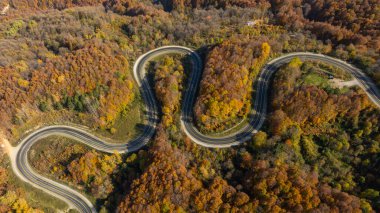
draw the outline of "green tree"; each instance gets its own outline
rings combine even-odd
[[[262,148],[266,146],[267,136],[266,132],[260,131],[258,132],[253,136],[252,147],[254,149],[258,149]]]

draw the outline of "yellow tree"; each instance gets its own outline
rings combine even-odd
[[[261,57],[265,60],[267,58],[268,58],[271,51],[271,49],[270,45],[266,42],[265,41],[262,45],[261,49],[262,48],[261,56],[262,55]]]

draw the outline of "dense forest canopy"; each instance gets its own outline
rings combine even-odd
[[[13,0],[9,1],[5,0],[2,0],[3,4],[6,4],[6,2],[12,7],[18,10],[33,10],[37,9],[39,10],[54,9],[58,9],[60,10],[72,7],[79,6],[83,6],[98,5],[100,4],[104,1],[102,0],[95,1],[91,0],[82,0],[76,1],[78,0],[72,1],[73,0],[64,1],[60,0],[56,1],[56,0],[52,1],[42,0]]]
[[[226,41],[212,48],[206,58],[206,63],[200,87],[200,94],[195,105],[194,109],[196,121],[201,129],[206,132],[219,131],[223,130],[234,125],[242,119],[246,117],[251,107],[251,102],[252,84],[261,68],[265,63],[270,54],[271,49],[269,44],[264,41],[252,41],[248,42],[236,41]]]
[[[218,0],[207,1],[187,0],[172,1],[162,0],[161,2],[167,10],[175,10],[182,11],[186,8],[224,8],[234,6],[246,8],[259,8],[264,11],[268,10],[276,16],[277,23],[284,25],[292,29],[298,30],[303,29],[311,30],[323,39],[332,39],[337,42],[343,41],[364,44],[370,40],[368,38],[376,39],[378,44],[379,34],[377,27],[379,23],[378,0],[367,0],[363,1],[359,0],[340,1],[328,0],[293,0],[289,1],[273,0],[238,0],[234,1]]]
[[[292,32],[291,36],[298,37],[297,33],[302,32],[305,34],[311,33],[325,43],[330,45],[335,46],[335,55],[346,60],[349,59],[362,68],[366,69],[380,85],[379,63],[378,56],[380,49],[380,36],[378,28],[380,17],[377,10],[379,1],[375,0],[357,1],[359,0],[339,1],[317,1],[313,0],[271,1],[262,0],[258,1],[226,1],[216,0],[214,1],[160,1],[165,9],[175,14],[178,12],[186,14],[198,16],[205,22],[205,19],[216,21],[215,17],[212,13],[202,14],[197,13],[201,9],[206,9],[210,12],[216,8],[224,9],[226,16],[231,15],[231,8],[240,8],[243,16],[246,10],[255,12],[254,19],[263,21],[267,20],[269,23],[283,26]],[[105,3],[106,7],[120,14],[152,16],[154,14],[165,15],[150,4],[144,4],[138,1],[130,0],[113,0]],[[233,24],[239,25],[248,23],[250,20],[240,19]],[[200,26],[196,28],[189,28],[195,30],[199,30]]]
[[[269,60],[283,53],[305,51],[327,54],[353,63],[369,75],[380,85],[379,53],[380,49],[378,0],[349,0],[343,1],[321,0],[294,0],[288,1],[266,0],[164,0],[156,2],[141,0],[69,1],[31,1],[13,0],[7,16],[1,16],[0,39],[0,131],[15,144],[28,129],[53,123],[71,122],[90,127],[94,131],[107,129],[111,133],[126,131],[115,125],[115,121],[132,110],[133,103],[141,101],[137,87],[132,78],[131,69],[137,57],[148,50],[165,45],[182,45],[191,47],[200,53],[204,62],[204,70],[194,111],[196,124],[205,133],[220,132],[233,126],[246,117],[254,101],[254,82],[263,65]],[[90,197],[100,212],[186,211],[191,212],[237,211],[254,212],[310,211],[321,212],[380,212],[380,128],[380,113],[359,87],[338,87],[326,73],[333,73],[335,78],[350,81],[350,77],[337,68],[314,62],[296,59],[280,68],[271,82],[270,105],[264,127],[249,141],[237,147],[226,149],[208,149],[194,144],[181,130],[179,114],[191,66],[182,55],[169,55],[155,60],[149,64],[149,74],[153,90],[160,106],[161,117],[155,136],[149,145],[135,153],[119,155],[96,152],[65,138],[53,137],[34,145],[29,156],[33,169],[54,180],[66,183]],[[50,211],[46,198],[33,198],[24,187],[16,182],[7,157],[0,154],[0,211]]]
[[[279,136],[296,151],[298,158],[313,167],[320,173],[320,178],[335,187],[351,193],[357,193],[360,197],[369,199],[377,209],[378,203],[378,194],[374,188],[379,188],[378,175],[378,166],[379,138],[379,127],[380,117],[379,110],[375,108],[362,91],[357,88],[347,90],[318,85],[309,85],[305,80],[311,75],[317,78],[310,63],[297,63],[293,62],[279,70],[273,82],[272,103],[272,113],[268,122],[270,134]],[[367,193],[372,194],[367,197]]]
[[[187,11],[191,8],[219,8],[236,7],[258,9],[262,12],[263,18],[268,11],[276,17],[275,22],[295,30],[305,29],[311,31],[321,38],[330,40],[334,42],[349,44],[350,43],[363,44],[370,43],[376,45],[375,49],[379,50],[379,36],[378,27],[380,18],[378,11],[378,0],[349,0],[345,1],[323,0],[293,0],[289,1],[269,0],[236,0],[232,1],[220,0],[202,1],[204,0],[161,0],[160,2],[166,11],[171,11],[175,10],[181,12]],[[62,1],[58,0],[52,1],[34,1],[14,0],[9,3],[14,8],[19,10],[26,9],[62,9],[75,6],[98,5],[101,3],[105,4],[107,8],[111,8],[116,11],[124,14],[135,15],[143,14],[149,11],[149,3],[134,0],[84,1]]]

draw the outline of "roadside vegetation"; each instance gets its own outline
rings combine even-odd
[[[183,91],[186,72],[184,68],[185,64],[181,62],[186,59],[178,54],[173,56],[165,56],[157,60],[151,64],[151,68],[150,72],[153,78],[153,86],[156,93],[156,97],[161,105],[162,121],[164,127],[170,130],[171,129],[176,130],[176,123],[173,121],[178,120],[180,113],[180,103],[182,99],[182,91]],[[187,73],[190,71],[188,69]]]
[[[198,51],[204,59],[204,72],[194,111],[196,123],[203,132],[216,133],[232,127],[247,116],[252,101],[253,85],[258,73],[266,61],[284,53],[299,51],[308,51],[331,55],[352,63],[361,68],[380,85],[378,17],[376,13],[376,1],[265,1],[225,1],[221,0],[203,1],[160,1],[156,4],[146,0],[111,0],[101,3],[97,1],[53,1],[30,5],[16,0],[8,16],[0,17],[0,127],[14,144],[31,129],[49,124],[68,124],[86,126],[92,131],[118,142],[127,140],[139,134],[139,124],[143,124],[140,93],[130,73],[134,62],[140,54],[157,47],[172,44],[188,46]],[[294,61],[282,67],[275,75],[271,89],[269,115],[263,128],[252,140],[240,146],[227,149],[208,149],[195,144],[183,134],[178,120],[190,65],[181,56],[171,55],[156,59],[150,66],[152,84],[161,107],[162,117],[155,136],[150,145],[134,153],[124,155],[99,153],[68,139],[56,137],[47,138],[35,145],[29,154],[31,165],[40,173],[69,185],[89,195],[99,211],[106,212],[189,211],[244,211],[248,212],[315,211],[376,212],[380,210],[379,193],[380,113],[358,87],[336,88],[328,78],[332,73],[335,79],[350,80],[350,76],[338,69],[321,63]],[[0,180],[0,211],[15,211],[27,208],[50,212],[53,206],[64,210],[64,205],[23,184],[18,184],[9,169],[7,158],[1,155]],[[97,5],[90,7],[76,7],[85,5]]]
[[[271,47],[266,41],[243,41],[227,40],[211,49],[207,56],[199,93],[194,109],[195,119],[200,130],[207,133],[220,132],[232,127],[246,117],[251,108],[253,83],[262,67],[265,63],[270,55]]]
[[[64,202],[56,198],[52,197],[48,194],[25,183],[17,178],[13,172],[10,164],[9,159],[5,154],[0,151],[0,212],[33,212],[37,213],[44,212],[55,212],[57,209],[62,210],[66,210],[68,207]]]
[[[292,150],[293,157],[296,162],[307,165],[319,174],[320,180],[329,184],[333,187],[361,198],[361,204],[367,207],[371,204],[376,209],[380,208],[378,202],[379,195],[378,168],[379,138],[379,124],[380,112],[368,99],[362,90],[357,87],[346,89],[332,89],[324,84],[300,84],[296,82],[304,82],[310,77],[310,63],[299,63],[295,60],[279,70],[273,82],[272,103],[272,112],[267,122],[268,132],[254,138],[254,144],[257,151],[264,149],[273,149],[281,141]],[[271,135],[273,139],[266,139],[267,135]],[[326,77],[323,78],[319,76],[322,80],[326,81]],[[276,142],[270,141],[277,137]]]
[[[295,60],[281,68],[275,76],[271,101],[271,114],[263,129],[251,141],[237,148],[214,150],[197,146],[184,136],[179,143],[165,131],[162,124],[158,127],[156,136],[149,151],[150,163],[138,180],[133,181],[118,211],[161,211],[170,209],[176,211],[227,211],[240,210],[249,212],[260,211],[304,211],[313,210],[326,212],[337,211],[365,211],[370,212],[377,208],[378,186],[376,153],[378,153],[379,137],[378,120],[380,113],[368,100],[364,93],[356,87],[350,88],[346,91],[334,91],[320,85],[305,85],[301,83],[311,74],[318,76],[328,84],[328,76],[319,72],[320,64]],[[333,107],[338,112],[332,115],[328,107]],[[344,102],[344,106],[339,105]]]
[[[103,15],[96,15],[100,8],[94,8],[90,10],[80,9],[76,11],[69,11],[33,16],[25,19],[6,22],[1,28],[2,45],[1,60],[1,84],[0,91],[2,91],[0,116],[3,121],[0,126],[6,131],[7,136],[17,140],[20,136],[16,130],[31,121],[37,119],[45,114],[60,114],[67,115],[68,119],[60,119],[69,122],[73,120],[79,121],[78,124],[97,129],[115,132],[115,121],[119,121],[117,126],[121,126],[120,117],[132,111],[137,115],[133,122],[128,121],[129,129],[133,130],[137,123],[142,123],[143,116],[139,116],[140,112],[140,99],[135,100],[138,89],[134,83],[125,47],[117,36],[121,34],[121,29],[114,31],[112,27],[111,17]],[[42,126],[54,121],[46,120],[37,125]],[[132,130],[130,135],[134,135]]]
[[[114,190],[113,185],[113,178],[118,172],[118,167],[122,160],[121,156],[117,153],[113,154],[105,154],[93,151],[86,146],[68,138],[57,136],[50,136],[34,145],[30,151],[29,157],[29,161],[34,169],[39,173],[51,179],[64,183],[85,194],[92,202],[96,202],[97,199],[101,200],[105,198]]]

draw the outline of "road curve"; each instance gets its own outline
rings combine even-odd
[[[222,137],[214,137],[202,134],[198,130],[194,125],[193,118],[193,112],[192,110],[196,93],[195,89],[185,94],[185,99],[183,106],[181,123],[186,134],[196,143],[205,147],[218,148],[225,148],[240,144],[250,139],[262,126],[265,120],[268,102],[268,94],[271,76],[279,69],[279,67],[289,62],[294,58],[299,58],[303,61],[307,60],[316,61],[320,61],[338,67],[351,74],[359,82],[359,86],[364,90],[372,102],[380,109],[380,92],[373,81],[368,77],[359,69],[343,61],[325,55],[305,52],[294,52],[274,59],[265,65],[258,76],[257,80],[254,104],[248,117],[248,124],[237,131]],[[190,85],[197,85],[198,79],[191,82]]]
[[[193,107],[197,93],[202,72],[202,61],[198,54],[189,48],[178,46],[165,46],[150,51],[139,57],[135,63],[133,70],[134,77],[139,87],[145,103],[147,123],[141,135],[134,139],[124,144],[115,144],[109,143],[83,130],[74,127],[58,125],[44,127],[35,131],[24,138],[13,150],[11,154],[12,167],[16,175],[26,182],[46,192],[67,202],[71,207],[85,213],[96,212],[96,210],[92,203],[83,195],[67,186],[56,182],[42,176],[35,172],[31,167],[28,161],[28,152],[34,143],[38,142],[41,139],[53,135],[59,135],[71,138],[83,143],[97,150],[108,153],[118,152],[123,153],[136,151],[148,143],[154,134],[156,126],[159,120],[159,113],[156,99],[154,93],[147,80],[145,67],[148,62],[157,57],[168,54],[185,54],[190,56],[192,60],[192,71],[189,77],[189,85],[184,93],[181,116],[181,124],[184,131],[193,141],[200,145],[215,148],[221,148],[234,146],[246,141],[259,130],[264,122],[268,103],[268,91],[270,78],[280,66],[288,62],[293,58],[298,57],[302,60],[315,60],[322,61],[337,66],[350,73],[356,78],[371,100],[376,106],[380,107],[380,92],[373,82],[358,69],[340,60],[319,54],[307,53],[291,53],[275,59],[268,63],[261,72],[257,80],[255,96],[255,101],[249,117],[249,124],[232,134],[221,137],[213,137],[205,135],[199,132],[194,125],[193,118]]]

